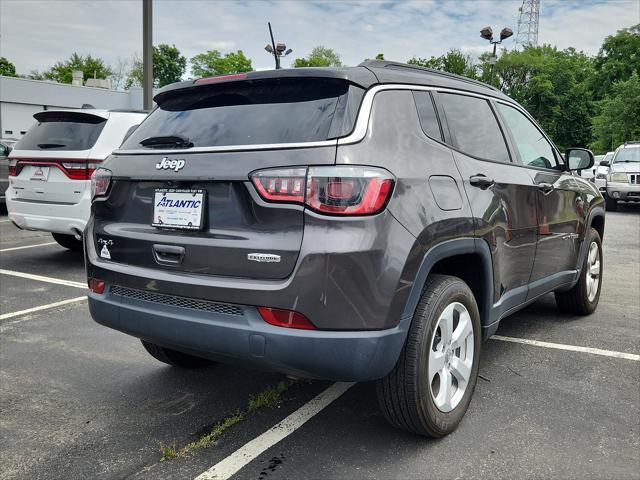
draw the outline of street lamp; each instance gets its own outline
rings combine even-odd
[[[490,84],[494,85],[493,84],[494,70],[497,59],[496,52],[497,44],[501,44],[505,40],[513,35],[513,31],[509,28],[503,28],[500,33],[500,37],[499,40],[494,40],[493,36],[493,32],[491,27],[488,26],[480,30],[481,38],[489,41],[493,46],[493,50],[492,55],[490,59],[491,70],[490,75]]]
[[[287,49],[285,43],[275,43],[270,22],[268,22],[271,43],[266,45],[265,49],[268,53],[273,55],[275,60],[275,69],[281,69],[280,60],[281,57],[289,55],[294,50],[290,49]]]

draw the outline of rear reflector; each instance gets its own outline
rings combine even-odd
[[[281,327],[298,329],[313,330],[317,328],[301,313],[289,310],[266,307],[258,307],[258,310],[264,321],[272,325]]]
[[[8,162],[8,176],[17,176],[17,165],[18,161],[15,159],[9,159]]]
[[[98,294],[103,294],[105,290],[105,282],[101,280],[90,278],[88,281],[88,285],[91,292]]]
[[[258,192],[263,199],[270,202],[280,202],[304,204],[315,212],[333,215],[370,215],[378,213],[384,209],[393,189],[394,177],[386,170],[373,167],[345,166],[318,167],[283,169],[268,169],[254,172],[250,177]]]

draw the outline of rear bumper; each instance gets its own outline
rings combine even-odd
[[[633,185],[626,183],[616,183],[608,182],[606,186],[607,195],[611,198],[624,201],[640,201],[640,185]]]
[[[401,351],[410,321],[404,320],[394,328],[376,331],[306,331],[272,326],[263,321],[255,307],[236,304],[234,313],[224,313],[198,310],[148,301],[112,293],[109,286],[104,294],[89,293],[89,306],[92,317],[100,324],[165,347],[224,362],[246,364],[266,370],[272,370],[307,377],[328,379],[336,381],[366,381],[382,377],[392,369]]]
[[[84,231],[90,214],[90,201],[88,191],[78,204],[65,204],[29,201],[12,199],[8,191],[6,202],[9,218],[19,227],[26,230],[38,230],[71,235]]]

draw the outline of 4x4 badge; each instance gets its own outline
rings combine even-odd
[[[161,161],[156,164],[156,169],[161,170],[171,169],[177,172],[185,166],[186,162],[184,159],[169,159],[168,157],[164,157]]]

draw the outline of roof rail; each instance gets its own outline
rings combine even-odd
[[[487,88],[496,91],[501,91],[497,88],[480,81],[471,79],[467,77],[439,70],[398,62],[382,60],[366,60],[358,65],[362,67],[405,69],[414,71],[417,73],[422,73],[441,76],[451,78]]]
[[[627,145],[631,145],[640,144],[640,141],[625,141],[624,143],[625,147]]]

